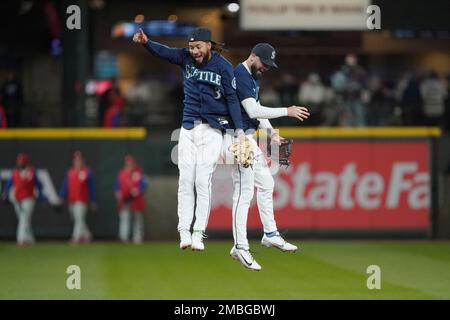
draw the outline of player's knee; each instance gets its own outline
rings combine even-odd
[[[180,175],[179,180],[179,185],[180,189],[193,189],[194,181],[194,180],[191,176],[187,175]]]

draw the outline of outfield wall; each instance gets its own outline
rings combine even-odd
[[[438,168],[436,159],[439,130],[435,128],[311,129],[286,128],[281,131],[282,136],[295,138],[290,168],[281,168],[275,176],[274,204],[278,226],[281,231],[287,231],[294,236],[362,236],[369,235],[435,237],[439,208],[438,196]],[[176,228],[177,168],[171,161],[171,155],[176,142],[170,141],[170,137],[153,137],[142,128],[128,129],[55,129],[6,130],[0,131],[0,176],[3,182],[9,175],[17,153],[28,152],[45,186],[47,195],[51,203],[56,201],[56,194],[62,183],[64,174],[70,164],[73,151],[79,149],[84,153],[88,164],[93,170],[99,202],[98,210],[88,216],[88,221],[97,239],[115,238],[118,226],[117,212],[113,195],[113,187],[116,173],[120,169],[125,153],[134,154],[149,177],[149,189],[146,195],[148,205],[145,213],[146,239],[169,239],[177,237]],[[213,189],[212,210],[209,222],[209,233],[213,236],[231,237],[232,188],[229,170],[224,166],[219,165],[213,177]],[[33,219],[33,225],[37,238],[69,238],[71,230],[71,222],[67,212],[57,213],[50,205],[38,204]],[[16,220],[11,206],[3,205],[0,209],[0,238],[14,239]],[[261,225],[254,200],[249,213],[249,235],[260,235]]]

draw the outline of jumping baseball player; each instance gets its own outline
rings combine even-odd
[[[237,94],[242,106],[242,113],[243,123],[248,139],[252,142],[254,154],[254,165],[248,169],[238,165],[233,165],[232,174],[234,186],[233,203],[233,233],[235,244],[230,253],[233,258],[239,261],[246,267],[253,270],[260,270],[261,267],[250,254],[246,231],[248,211],[256,186],[257,192],[257,203],[261,220],[264,228],[264,235],[260,244],[269,247],[275,247],[286,252],[295,252],[298,248],[284,240],[278,231],[274,217],[273,200],[274,181],[264,156],[252,135],[259,126],[270,131],[273,140],[280,141],[281,137],[274,131],[268,119],[286,116],[296,118],[302,121],[308,118],[309,113],[306,107],[293,106],[286,108],[270,108],[259,105],[259,85],[258,81],[266,71],[272,67],[277,68],[275,61],[276,54],[274,48],[266,43],[259,43],[253,49],[248,59],[237,66],[234,73],[236,78]]]
[[[144,194],[147,187],[147,180],[142,170],[137,164],[135,160],[131,155],[127,155],[124,161],[124,165],[123,169],[119,171],[115,186],[115,195],[119,211],[119,239],[124,243],[128,242],[130,231],[131,218],[134,218],[132,239],[134,244],[141,244],[143,240],[144,230],[143,211],[145,207],[145,201]]]
[[[18,219],[17,236],[17,244],[21,246],[26,246],[34,244],[35,240],[32,229],[31,223],[32,215],[34,210],[36,197],[35,192],[37,188],[38,194],[38,200],[42,201],[45,200],[42,190],[42,185],[37,176],[35,169],[31,166],[29,156],[24,153],[20,153],[17,157],[16,164],[16,168],[13,170],[12,175],[5,186],[2,196],[3,200],[7,199],[8,195],[13,204]]]
[[[220,53],[220,46],[211,40],[211,31],[205,28],[195,28],[188,37],[188,48],[171,48],[151,40],[140,30],[133,37],[134,42],[143,44],[152,55],[162,58],[181,67],[184,79],[184,106],[182,124],[178,146],[179,187],[178,192],[178,230],[180,234],[180,249],[187,249],[190,245],[193,251],[204,251],[203,239],[210,212],[211,202],[211,178],[222,150],[223,134],[225,130],[235,128],[240,142],[246,141],[245,135],[242,129],[242,121],[239,102],[235,93],[236,88],[232,65]],[[195,222],[192,235],[190,231],[195,208]],[[194,194],[194,187],[197,195],[196,200]]]
[[[92,172],[84,163],[84,159],[82,154],[80,151],[76,151],[72,156],[73,166],[67,172],[62,186],[60,190],[60,194],[61,202],[67,200],[70,214],[74,222],[73,232],[72,234],[71,243],[75,244],[84,243],[90,243],[92,236],[85,221],[89,203],[92,210],[96,210],[96,193],[94,185],[94,180]]]

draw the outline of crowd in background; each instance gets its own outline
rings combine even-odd
[[[291,74],[282,71],[268,75],[262,82],[260,94],[261,104],[270,107],[285,107],[293,105],[307,106],[312,116],[301,125],[307,126],[332,126],[353,127],[376,126],[438,126],[445,130],[450,130],[450,74],[445,79],[435,71],[424,73],[407,72],[388,78],[383,76],[381,72],[368,71],[358,64],[356,55],[348,54],[342,67],[327,74],[311,73],[302,78],[298,78]],[[126,92],[120,91],[117,81],[102,81],[101,90],[95,89],[88,96],[86,105],[95,106],[95,112],[86,112],[86,118],[91,117],[91,121],[86,121],[87,126],[113,127],[134,126],[142,126],[157,129],[164,129],[178,127],[181,121],[183,93],[180,81],[173,80],[139,78]],[[12,71],[0,88],[0,128],[21,126],[21,109],[23,105],[23,96],[21,82]],[[292,118],[272,119],[274,126],[283,126],[296,125]]]
[[[358,63],[355,55],[347,55],[345,64],[337,70],[321,77],[318,73],[310,73],[304,81],[297,82],[292,75],[286,73],[282,74],[277,84],[273,85],[270,80],[262,86],[261,95],[261,104],[267,106],[286,106],[297,104],[306,106],[310,109],[312,116],[302,125],[319,126],[339,126],[348,127],[408,125],[413,126],[439,126],[444,129],[450,129],[450,101],[449,90],[450,78],[442,79],[433,71],[420,75],[410,72],[400,75],[396,81],[388,80],[376,73],[366,71]],[[289,119],[279,119],[277,125],[288,124]]]

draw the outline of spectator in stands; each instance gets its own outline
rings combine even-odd
[[[307,105],[311,114],[307,122],[305,122],[305,125],[320,125],[323,121],[322,117],[322,113],[324,108],[325,98],[325,92],[326,90],[324,86],[321,82],[320,76],[316,73],[311,73],[306,81],[302,83],[299,89],[298,95],[298,99],[301,105]]]
[[[281,77],[281,82],[277,89],[279,95],[280,103],[280,104],[284,106],[285,105],[289,106],[292,105],[297,105],[298,103],[297,99],[298,93],[298,85],[295,79],[292,75],[288,73],[284,73]]]
[[[22,87],[21,83],[14,72],[9,72],[7,76],[7,80],[1,88],[0,94],[3,98],[3,105],[5,110],[7,122],[10,127],[17,127],[21,125],[21,113],[23,96],[22,93]]]
[[[107,109],[104,115],[103,120],[102,126],[106,128],[113,128],[122,127],[125,125],[123,109],[124,105],[124,98],[120,95],[116,95],[111,98],[111,105]]]
[[[445,125],[444,129],[445,129],[448,131],[450,131],[450,73],[448,73],[446,79],[447,95],[445,101],[446,110],[445,115]]]
[[[420,91],[419,81],[416,74],[407,72],[402,78],[399,82],[397,86],[396,93],[397,101],[401,107],[402,113],[403,124],[416,126],[424,123],[423,118],[424,118],[422,108],[422,99]]]
[[[110,82],[109,88],[102,93],[100,97],[99,104],[99,110],[98,114],[99,126],[103,126],[103,124],[105,117],[105,113],[107,112],[108,108],[112,106],[113,102],[119,98],[116,97],[119,97],[123,99],[123,97],[119,88],[117,85],[115,79]]]
[[[431,71],[426,79],[421,83],[420,87],[420,91],[423,101],[423,112],[426,120],[426,124],[430,126],[439,126],[443,127],[444,123],[445,101],[447,94],[447,87],[444,81],[440,79],[435,71]]]
[[[264,105],[275,106],[277,107],[281,105],[279,94],[277,92],[274,85],[268,82],[262,86],[262,89],[260,93],[260,99],[262,104]]]
[[[342,69],[343,73],[345,76],[345,83],[343,99],[344,113],[344,124],[347,126],[366,126],[366,110],[363,99],[365,87],[365,72],[358,64],[357,57],[353,54],[348,54],[345,59],[345,64]]]
[[[384,81],[378,76],[372,76],[369,81],[368,87],[369,91],[369,101],[367,105],[367,122],[366,120],[368,126],[380,126],[387,125],[391,116],[392,112],[392,108],[390,98],[390,94],[388,89]]]
[[[0,129],[4,129],[7,128],[7,123],[6,114],[4,108],[2,104],[2,98],[0,94]]]

